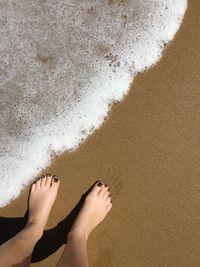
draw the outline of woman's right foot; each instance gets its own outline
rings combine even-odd
[[[56,176],[51,176],[51,174],[47,174],[45,177],[44,175],[34,183],[32,184],[30,192],[29,201],[29,214],[28,218],[27,227],[32,226],[36,226],[41,232],[42,233],[44,229],[48,219],[50,211],[55,200],[60,182]]]
[[[112,201],[110,195],[110,193],[107,186],[106,186],[101,182],[97,182],[87,196],[81,209],[76,219],[73,224],[72,228],[69,234],[69,236],[77,236],[83,238],[87,240],[89,235],[92,231],[99,223],[103,221],[103,220],[112,208]]]

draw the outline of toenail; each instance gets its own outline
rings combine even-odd
[[[105,187],[108,187],[108,185],[105,185]]]
[[[58,182],[58,180],[57,176],[53,176],[53,178],[54,182]]]
[[[47,176],[51,176],[51,173],[47,173],[46,177]]]
[[[102,182],[98,182],[97,186],[98,185],[100,187],[104,184]]]
[[[45,178],[45,175],[42,175],[41,178]]]

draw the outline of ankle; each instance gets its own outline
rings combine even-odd
[[[42,236],[44,231],[43,227],[39,224],[30,222],[28,221],[25,228],[26,229],[29,231],[32,231],[30,232],[34,233],[35,237],[39,240]]]
[[[70,230],[70,231],[68,235],[68,241],[77,241],[81,242],[79,241],[87,242],[88,238],[88,237],[81,229],[78,228],[74,229]]]

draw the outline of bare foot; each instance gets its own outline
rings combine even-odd
[[[74,223],[70,232],[70,235],[80,236],[87,240],[89,235],[94,228],[101,222],[102,222],[111,209],[112,207],[112,203],[109,191],[107,186],[106,186],[101,182],[97,182],[93,187],[89,194],[88,194],[80,211]]]
[[[54,202],[56,198],[58,188],[60,183],[58,179],[54,175],[52,178],[51,174],[47,174],[45,177],[44,175],[38,180],[32,184],[30,192],[29,201],[29,215],[27,225],[36,225],[41,229],[42,233],[44,229],[48,219],[50,211]]]

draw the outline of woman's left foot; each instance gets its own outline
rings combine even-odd
[[[53,176],[52,177],[50,173],[45,176],[44,175],[38,180],[32,184],[30,192],[29,201],[29,215],[28,219],[27,226],[34,225],[38,228],[43,232],[44,229],[46,224],[53,204],[55,200],[57,195],[57,191],[60,183],[57,177]]]

